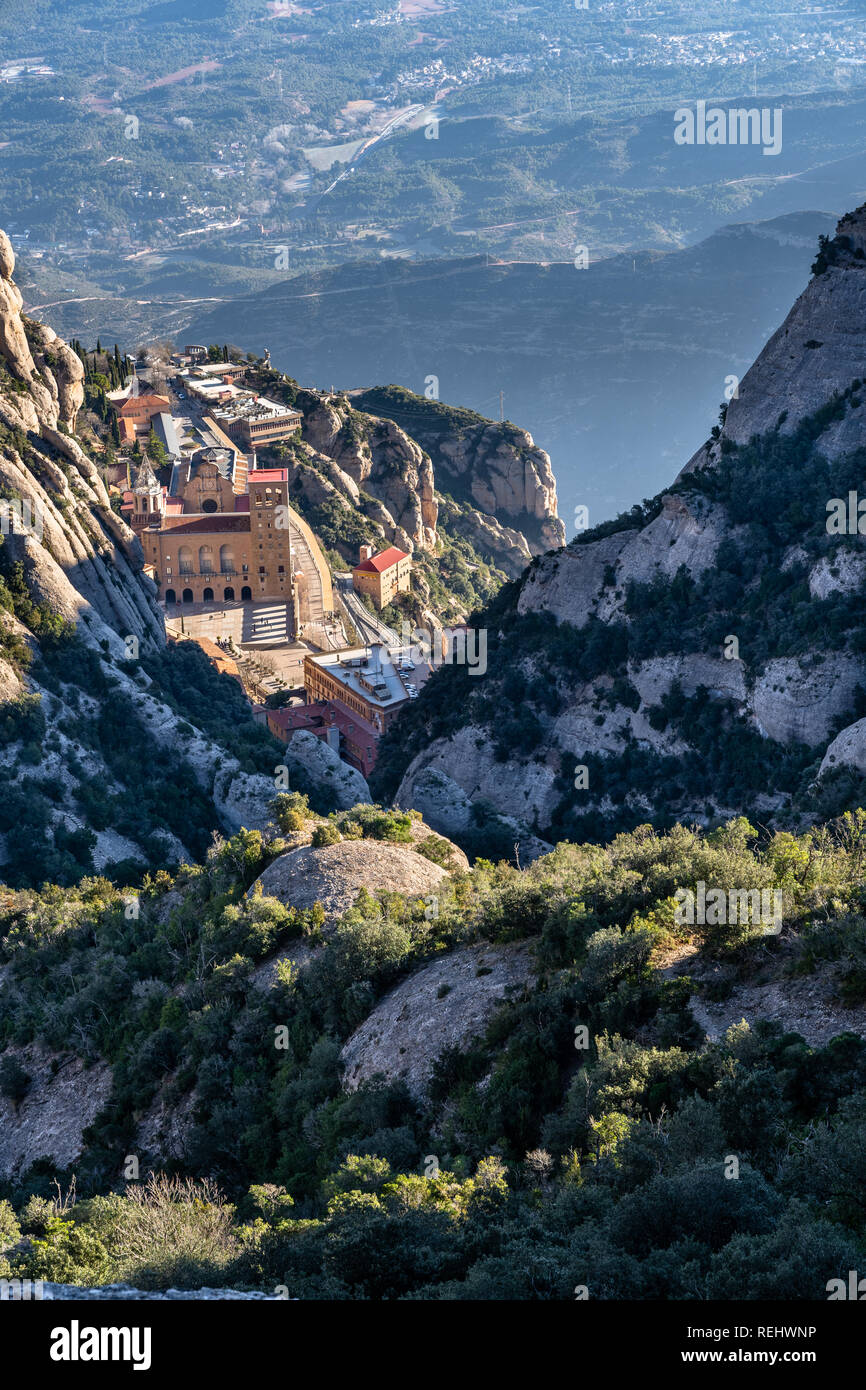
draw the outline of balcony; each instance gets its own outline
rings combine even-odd
[[[239,571],[233,567],[224,567],[220,569],[208,568],[197,569],[192,566],[180,566],[177,572],[176,578],[199,577],[213,579],[220,577],[228,577],[238,575]]]

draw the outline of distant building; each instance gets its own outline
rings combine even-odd
[[[359,563],[352,571],[353,586],[357,592],[370,596],[379,609],[389,604],[397,593],[410,591],[411,583],[411,556],[394,546],[374,555],[372,546],[362,544],[359,555]]]
[[[232,381],[244,375],[248,368],[247,364],[226,361],[212,362],[204,361],[196,364],[191,370],[190,374],[193,379],[210,378],[216,378],[228,381]]]
[[[174,462],[181,457],[181,448],[173,418],[168,412],[158,414],[153,420],[152,428],[157,438],[162,444],[170,461]]]
[[[111,403],[117,414],[121,443],[133,443],[141,436],[149,436],[153,420],[160,415],[170,411],[170,402],[168,398],[160,395],[150,393],[138,395],[130,395],[122,400],[112,400]]]
[[[208,350],[205,345],[186,345],[184,348],[184,354],[191,362],[196,363],[207,362]]]
[[[126,520],[138,534],[146,527],[160,524],[165,511],[167,489],[158,479],[146,451],[133,480],[132,488],[124,492],[121,511]]]
[[[249,451],[259,449],[290,436],[300,427],[303,417],[300,411],[263,397],[245,394],[231,397],[214,410],[214,415],[228,436]]]
[[[384,644],[375,643],[370,646],[346,649],[336,652],[307,654],[304,659],[304,684],[309,701],[338,701],[353,715],[365,721],[380,735],[385,732],[399,711],[408,702],[408,695],[402,680]]]
[[[145,558],[167,604],[223,602],[280,599],[292,605],[295,630],[332,615],[334,606],[331,575],[323,553],[307,523],[289,506],[287,469],[254,469],[247,473],[247,459],[226,440],[224,445],[210,444],[175,463],[168,488],[161,486],[148,460],[143,461],[131,490],[124,495],[123,511],[142,541]]]
[[[266,711],[267,728],[280,740],[287,743],[298,729],[302,729],[310,732],[329,744],[340,757],[367,777],[375,765],[378,741],[378,733],[374,726],[357,714],[353,714],[338,700],[322,700],[312,703]]]

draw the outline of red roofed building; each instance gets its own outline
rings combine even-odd
[[[129,396],[121,402],[111,402],[117,412],[121,443],[134,442],[137,437],[149,435],[154,418],[162,413],[170,411],[171,406],[168,398],[157,394],[149,393],[136,396]]]
[[[389,604],[397,593],[410,591],[411,583],[411,558],[408,554],[393,546],[375,555],[370,545],[362,545],[360,549],[359,564],[352,570],[353,586],[359,593],[369,595],[379,609]]]
[[[274,735],[287,744],[298,729],[307,730],[328,743],[343,760],[368,777],[376,761],[378,732],[368,721],[348,710],[339,700],[319,700],[305,705],[288,707],[267,711],[267,726]]]

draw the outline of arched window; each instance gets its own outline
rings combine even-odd
[[[194,570],[194,558],[192,548],[186,545],[181,545],[178,552],[179,573],[184,574],[191,574]]]
[[[229,544],[224,544],[220,546],[219,556],[220,560],[220,569],[223,574],[230,574],[235,572],[234,564],[233,547]]]
[[[201,573],[213,573],[213,547],[207,543],[199,547],[199,569]]]
[[[242,601],[250,601],[252,597],[251,590],[250,586],[246,585],[242,587],[241,596]]]
[[[214,597],[213,589],[209,587],[206,587],[203,592],[203,602],[212,602]]]
[[[170,604],[172,605],[176,603],[176,594],[174,589],[171,588],[166,590],[165,598],[166,604]]]
[[[187,588],[183,590],[182,599],[183,603],[191,603],[194,601],[192,589]]]
[[[224,602],[234,601],[235,597],[235,592],[233,587],[227,586],[224,590]]]

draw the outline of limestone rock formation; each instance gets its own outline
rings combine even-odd
[[[81,1058],[71,1054],[58,1054],[34,1043],[24,1048],[6,1047],[3,1056],[17,1061],[29,1080],[27,1092],[17,1104],[0,1093],[0,1177],[8,1179],[25,1171],[39,1158],[47,1157],[60,1169],[69,1167],[79,1158],[84,1148],[83,1133],[109,1099],[112,1081],[111,1068],[103,1061],[87,1067]]]
[[[485,422],[440,441],[438,460],[440,486],[461,495],[465,491],[484,514],[513,519],[518,529],[525,533],[533,554],[557,548],[565,542],[565,527],[557,516],[556,484],[549,455],[536,445],[528,432],[511,425],[506,426]]]
[[[352,410],[346,399],[304,391],[299,394],[298,405],[304,412],[303,439],[316,453],[330,458],[359,494],[367,494],[378,501],[385,510],[378,519],[384,525],[389,543],[398,543],[404,536],[411,543],[409,549],[431,549],[435,546],[438,508],[434,493],[433,469],[428,455],[401,429],[391,421],[362,415]]]
[[[702,821],[725,810],[708,776],[700,789],[692,769],[702,758],[677,723],[686,701],[695,701],[744,748],[762,740],[792,750],[802,769],[823,773],[844,765],[866,774],[866,737],[861,713],[866,685],[866,660],[860,639],[848,643],[839,603],[854,601],[866,582],[866,546],[858,533],[836,538],[825,524],[825,496],[807,494],[810,479],[822,480],[827,458],[856,471],[856,454],[866,440],[866,205],[840,221],[836,240],[821,248],[810,283],[741,382],[721,421],[666,493],[631,514],[532,562],[522,581],[512,613],[527,626],[538,620],[561,627],[559,662],[546,663],[525,640],[523,652],[490,632],[487,685],[463,700],[462,719],[450,718],[448,734],[431,718],[426,746],[416,732],[405,753],[397,796],[401,804],[421,806],[431,823],[458,834],[480,802],[527,823],[543,838],[564,818],[630,808],[649,820],[657,809],[653,796],[634,793],[641,777],[661,795],[678,782],[677,763],[693,790],[678,797],[675,814]],[[774,441],[788,440],[804,421],[809,425],[790,444],[788,493],[772,503],[763,492],[760,517],[750,511],[747,491],[738,493],[735,469],[759,466],[772,472]],[[785,785],[749,786],[750,805],[771,811],[801,794],[790,771]],[[603,764],[595,764],[596,787],[577,802],[571,776],[585,760],[601,757],[613,769],[611,797]],[[532,752],[524,756],[516,732],[506,753],[496,744],[503,720],[532,732]],[[773,600],[787,589],[797,596],[796,632],[788,633]],[[474,492],[487,506],[504,505],[506,480]],[[566,659],[570,632],[576,649],[592,653],[592,672]],[[773,504],[785,519],[784,542],[773,555]],[[515,683],[534,694],[528,714],[524,702],[509,703]],[[670,607],[691,625],[687,638],[663,615]],[[745,632],[756,655],[743,661],[738,647]],[[630,634],[640,622],[642,632],[636,660]],[[738,593],[733,612],[727,610],[726,595]],[[690,622],[688,604],[705,616]]]
[[[435,893],[448,876],[447,872],[409,846],[371,839],[345,841],[315,848],[310,846],[293,850],[273,861],[256,881],[265,895],[275,897],[285,904],[299,908],[310,908],[318,901],[325,910],[327,923],[332,923],[353,905],[363,888],[374,896],[380,892],[399,892],[410,898],[423,898]]]
[[[359,803],[367,803],[371,800],[369,787],[362,774],[343,761],[335,751],[323,740],[306,730],[297,730],[286,746],[283,758],[289,773],[290,783],[294,774],[299,774],[304,785],[311,779],[321,791],[331,796],[335,809],[348,809]]]
[[[244,773],[237,759],[186,723],[168,706],[140,666],[134,679],[124,667],[134,638],[142,655],[165,646],[165,631],[153,581],[144,573],[141,542],[112,507],[101,475],[72,432],[83,397],[83,366],[77,356],[46,326],[23,317],[21,296],[13,280],[14,256],[7,237],[0,232],[0,493],[10,509],[2,538],[4,565],[18,564],[31,602],[74,625],[79,638],[94,651],[113,685],[132,700],[154,744],[187,763],[213,804],[222,829],[263,828],[268,822],[267,806],[275,791],[273,780]],[[0,763],[6,775],[24,781],[51,776],[58,791],[51,810],[52,823],[71,831],[88,828],[76,804],[79,773],[100,783],[108,793],[134,798],[135,789],[121,786],[99,755],[75,737],[74,729],[84,710],[78,689],[49,692],[32,673],[23,674],[5,659],[0,664],[0,695],[6,701],[33,694],[53,721],[50,751],[44,748],[41,767],[23,757],[21,740],[8,740],[0,750]],[[119,860],[140,858],[138,846],[109,827],[99,827],[93,855],[99,870]],[[2,612],[0,624],[8,635],[38,654],[39,642],[11,613]],[[185,846],[165,830],[162,837],[167,862],[191,857]],[[86,713],[98,716],[96,703]]]
[[[293,496],[315,508],[325,503],[360,511],[385,545],[394,544],[411,552],[436,550],[438,529],[465,538],[485,560],[512,578],[519,577],[534,554],[563,545],[566,532],[556,513],[556,485],[548,455],[534,444],[530,435],[510,424],[496,424],[474,415],[471,429],[452,427],[431,432],[423,411],[412,416],[408,428],[365,401],[388,400],[391,388],[379,391],[330,395],[308,390],[298,392],[297,405],[304,411],[303,442],[288,458]],[[353,564],[355,551],[343,557]]]
[[[414,1095],[422,1096],[432,1074],[435,1061],[449,1048],[465,1049],[474,1038],[481,1036],[494,1011],[506,999],[513,998],[528,983],[532,972],[532,957],[527,945],[496,946],[481,944],[460,948],[437,959],[404,980],[381,1001],[345,1044],[340,1055],[345,1068],[343,1085],[350,1091],[376,1076],[384,1076],[389,1083],[402,1079]]]
[[[95,646],[103,642],[118,650],[121,638],[131,634],[149,645],[163,645],[165,638],[152,581],[143,574],[140,543],[125,522],[113,512],[99,472],[71,434],[83,396],[83,366],[75,354],[48,328],[22,318],[22,298],[12,278],[14,256],[6,235],[0,232],[0,422],[12,436],[0,448],[0,490],[20,508],[22,524],[4,539],[24,566],[27,583],[37,601],[47,602],[69,620],[79,622],[82,635]]]
[[[482,751],[476,747],[478,731],[470,727],[459,732],[454,739],[434,742],[410,764],[396,797],[397,805],[420,811],[427,823],[440,834],[460,840],[471,834],[476,824],[476,809],[473,796],[483,784],[489,801],[500,814],[504,829],[513,834],[513,843],[517,845],[520,862],[525,864],[548,852],[553,847],[531,831],[525,821],[508,812],[507,806],[532,818],[545,815],[556,801],[553,792],[554,773],[549,769],[536,770],[535,782],[527,778],[525,769],[516,764],[511,769],[496,763],[496,771],[507,780],[497,780],[488,739],[482,742],[487,746]],[[451,768],[455,776],[447,775],[445,768]]]

